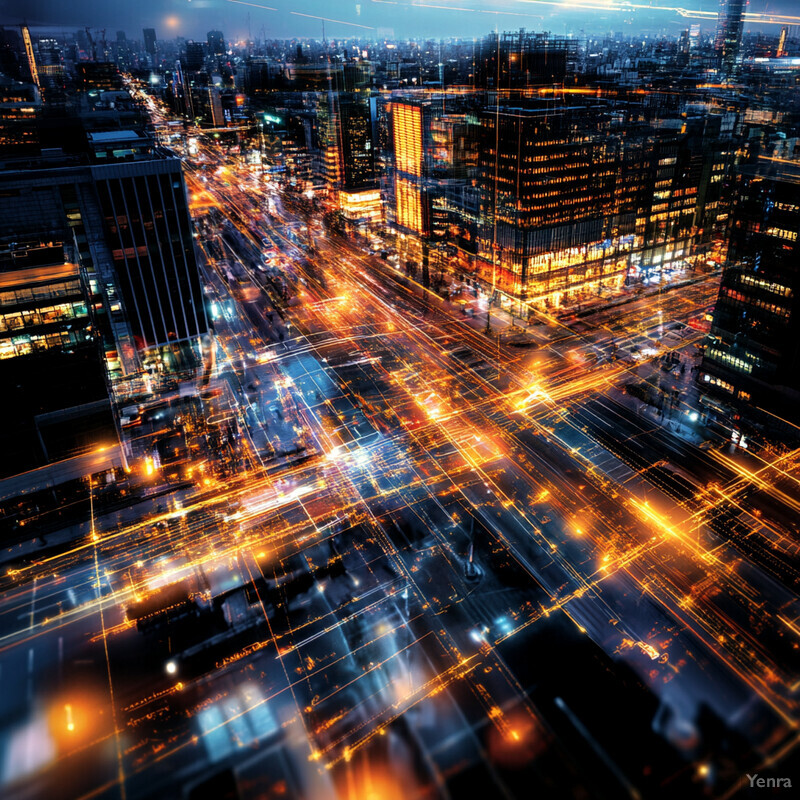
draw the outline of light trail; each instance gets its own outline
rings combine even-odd
[[[635,459],[622,482],[600,468],[606,448],[587,423],[615,424],[603,403],[641,366],[592,364],[581,356],[588,348],[650,329],[653,309],[619,312],[618,326],[590,341],[570,332],[529,358],[502,347],[434,307],[423,316],[424,292],[399,285],[347,243],[319,237],[313,270],[297,262],[284,266],[285,279],[304,278],[303,302],[284,311],[292,321],[292,339],[282,352],[250,323],[232,289],[233,312],[220,327],[219,373],[240,389],[250,371],[268,384],[287,421],[312,431],[316,449],[306,462],[292,464],[249,458],[238,475],[210,475],[173,509],[111,528],[57,556],[47,556],[7,576],[17,587],[9,615],[23,609],[36,580],[37,606],[59,595],[58,575],[74,575],[75,587],[101,581],[101,570],[121,620],[93,634],[95,642],[134,635],[121,610],[160,587],[219,573],[254,588],[265,630],[215,662],[216,670],[128,698],[124,732],[137,740],[135,721],[163,708],[166,698],[203,687],[209,702],[226,696],[226,681],[277,659],[284,681],[265,691],[258,705],[287,696],[313,762],[328,772],[350,762],[407,711],[463,682],[491,725],[508,736],[513,731],[503,709],[519,701],[532,720],[538,718],[495,646],[563,610],[578,629],[629,659],[643,658],[645,674],[681,682],[694,661],[704,670],[723,668],[759,696],[789,728],[798,722],[797,665],[771,652],[758,627],[796,632],[798,614],[763,566],[743,568],[741,554],[707,528],[714,508],[753,487],[788,505],[771,476],[797,483],[795,457],[786,453],[751,470],[723,455],[706,458],[726,479],[686,500],[651,499],[653,482]],[[541,587],[538,605],[510,592],[508,627],[465,637],[464,622],[482,620],[487,599],[465,586],[462,577],[464,524],[476,519],[487,551],[508,562]],[[263,194],[232,161],[231,187],[213,177],[197,213],[212,199],[256,254],[265,233],[273,233],[289,254],[295,245],[263,223],[258,207]],[[4,649],[87,619],[103,594],[1,639]],[[289,608],[292,558],[303,558],[319,602],[306,613]],[[145,749],[126,780],[195,745],[190,728],[175,736],[164,749]],[[328,548],[336,537],[347,539],[349,593],[333,600],[326,569],[345,560]],[[704,285],[662,305],[684,320],[703,306],[713,287]],[[414,547],[400,546],[391,526],[402,510],[426,532]],[[348,451],[355,410],[374,423],[376,439]],[[241,252],[242,286],[260,296],[270,290]],[[232,729],[248,710],[242,709],[201,735]],[[332,387],[315,398],[314,368],[326,374]],[[245,364],[246,353],[274,354],[256,368]],[[635,611],[645,595],[656,616],[642,618]],[[350,660],[365,662],[355,675],[337,674]],[[225,286],[219,263],[208,270],[215,285]],[[355,645],[345,636],[364,625],[363,641]],[[224,406],[236,411],[239,401],[231,388]],[[400,612],[402,592],[412,607],[407,616]],[[201,706],[189,703],[187,719],[194,720]],[[267,611],[273,589],[282,606]]]
[[[368,30],[375,30],[374,26],[369,26],[346,21],[298,12],[290,11],[291,15],[319,20],[325,22],[331,22],[357,28]]]

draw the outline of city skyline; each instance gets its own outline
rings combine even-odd
[[[248,1],[157,3],[32,4],[21,23],[0,18],[0,738],[0,793],[4,800],[677,800],[740,800],[787,796],[800,784],[800,28],[788,14],[727,0],[700,14],[670,8],[671,23],[648,35],[652,9],[610,0],[495,4],[363,3],[331,11],[307,0],[274,13]],[[544,13],[546,24],[487,14],[499,6]],[[758,30],[766,10],[781,24]]]

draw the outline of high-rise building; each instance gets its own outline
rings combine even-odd
[[[336,134],[338,140],[339,184],[341,189],[351,192],[367,189],[377,189],[377,180],[375,168],[369,105],[354,97],[340,94],[337,99],[338,111],[338,127]]]
[[[523,91],[530,88],[563,83],[566,79],[570,64],[574,61],[577,51],[577,41],[564,37],[553,37],[549,34],[521,30],[516,32],[494,33],[481,40],[475,58],[474,83],[476,87]]]
[[[144,45],[146,53],[150,56],[152,62],[155,63],[156,47],[156,31],[152,28],[144,28],[143,33]]]
[[[734,70],[740,51],[744,21],[743,17],[746,0],[720,0],[715,42],[715,49],[722,71],[729,74]]]
[[[196,72],[203,71],[205,59],[205,45],[201,42],[188,41],[186,45],[186,56],[184,66],[187,71]]]
[[[609,130],[602,106],[565,106],[554,108],[546,102],[524,107],[488,109],[480,114],[482,139],[479,155],[479,177],[481,189],[481,216],[478,233],[479,269],[492,286],[517,297],[558,306],[584,292],[598,292],[601,288],[618,289],[626,279],[629,254],[634,245],[634,205],[630,199],[638,184],[622,178],[623,162],[620,138]]]
[[[457,244],[464,249],[463,256],[475,255],[475,232],[478,216],[477,161],[479,125],[477,117],[466,112],[473,101],[469,96],[441,93],[421,95],[412,91],[400,90],[380,102],[376,122],[387,168],[384,186],[389,223],[401,233],[411,234],[425,244],[417,253],[415,248],[408,248],[412,260],[421,259],[425,279],[426,247],[431,244]]]
[[[40,37],[36,45],[38,69],[40,81],[40,87],[45,95],[45,99],[49,101],[53,93],[63,89],[65,85],[65,70],[62,57],[61,49],[56,39],[51,37]]]
[[[191,88],[188,84],[184,74],[181,62],[178,60],[175,64],[175,69],[173,75],[172,89],[176,111],[181,114],[191,119],[194,119],[194,109],[192,98]]]
[[[425,165],[423,144],[424,138],[424,105],[410,100],[391,103],[391,125],[394,159],[394,178],[392,187],[394,202],[394,223],[400,230],[427,237],[429,231],[429,216],[427,204],[427,196],[424,185]]]
[[[335,97],[334,144],[331,150],[335,172],[335,184],[338,195],[338,207],[344,217],[351,220],[377,222],[382,218],[382,208],[378,178],[376,169],[369,102],[356,94],[340,94]]]
[[[216,30],[208,31],[207,37],[208,49],[209,54],[214,55],[221,55],[225,53],[225,44],[223,32]]]
[[[700,401],[726,416],[730,407],[761,406],[795,422],[800,420],[800,232],[800,164],[772,161],[759,166],[743,168],[739,174],[727,261],[700,372],[700,387],[706,394]]]
[[[778,44],[776,52],[776,57],[781,57],[786,55],[786,42],[788,35],[789,30],[788,26],[782,26]]]
[[[370,90],[372,67],[368,61],[340,64],[291,64],[287,77],[295,87],[306,89],[305,102],[314,119],[307,118],[309,125],[309,139],[315,154],[315,170],[335,202],[340,215],[351,222],[376,222],[382,218],[382,207],[375,158]]]
[[[200,339],[208,329],[180,160],[156,147],[147,137],[134,129],[87,132],[88,147],[84,153],[45,152],[38,160],[8,161],[0,175],[0,241],[18,241],[27,236],[71,244],[88,285],[103,298],[95,315],[103,336],[107,373],[113,378],[129,375],[150,364],[171,371],[195,366]]]

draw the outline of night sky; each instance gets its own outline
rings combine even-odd
[[[613,5],[625,5],[619,0],[595,0],[594,8],[570,9],[576,2],[591,4],[594,0],[567,0],[542,3],[529,0],[362,0],[247,0],[113,0],[3,0],[0,22],[12,24],[26,20],[30,26],[75,29],[85,26],[108,30],[109,39],[121,28],[132,38],[140,38],[142,27],[155,27],[159,38],[189,37],[204,38],[208,29],[221,29],[228,38],[243,38],[249,34],[255,38],[320,37],[321,21],[301,15],[327,16],[326,33],[329,38],[363,35],[368,38],[427,36],[436,37],[481,35],[497,26],[502,30],[524,28],[562,33],[602,33],[610,31],[674,34],[696,22],[704,29],[713,28],[714,19],[692,19],[675,11],[613,10]],[[751,0],[748,11],[781,14],[800,13],[795,0]],[[718,0],[685,0],[685,8],[716,12]],[[778,25],[753,25],[748,27],[777,33]],[[675,0],[663,0],[662,6],[672,6]]]

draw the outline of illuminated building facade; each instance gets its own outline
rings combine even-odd
[[[429,220],[424,183],[425,172],[424,149],[424,105],[403,100],[398,102],[393,102],[391,108],[391,125],[394,160],[394,165],[392,186],[393,192],[393,209],[394,223],[399,230],[426,237],[429,232]]]
[[[61,49],[56,39],[49,37],[40,37],[37,43],[37,58],[40,87],[48,102],[64,90],[66,78]]]
[[[340,190],[338,194],[338,210],[345,219],[355,222],[361,221],[375,224],[382,220],[383,214],[381,195],[379,188],[351,192]]]
[[[642,191],[636,217],[635,246],[631,256],[630,278],[634,280],[649,283],[663,282],[690,267],[692,261],[724,237],[729,211],[729,187],[726,181],[735,157],[735,145],[732,133],[734,115],[713,114],[709,108],[699,113],[684,113],[672,119],[661,120],[654,126],[644,130],[644,141],[637,144],[635,136],[627,135],[622,156],[624,161],[633,147],[634,158],[644,160],[639,175]]]
[[[720,0],[720,4],[715,41],[715,48],[721,69],[726,73],[732,72],[738,59],[741,46],[744,21],[743,15],[747,0]]]
[[[39,246],[31,248],[17,248],[6,250],[0,263],[0,360],[19,357],[54,349],[65,350],[91,340],[88,304],[78,265],[65,261],[63,246]]]
[[[30,80],[38,88],[40,85],[38,71],[30,33],[27,26],[22,26],[22,36]]]
[[[626,279],[630,253],[634,244],[634,218],[632,202],[638,183],[622,177],[623,160],[619,138],[609,134],[601,108],[589,106],[554,109],[547,105],[487,110],[481,113],[482,145],[479,152],[479,174],[481,190],[481,217],[478,234],[478,255],[481,274],[492,287],[531,302],[559,305],[574,299],[580,293],[620,288]]]
[[[38,153],[39,145],[39,137],[36,128],[36,121],[41,109],[41,100],[34,84],[23,84],[15,82],[0,83],[0,151],[4,156],[13,155],[22,155],[26,153]]]
[[[337,70],[325,69],[325,79],[330,86],[350,86],[350,91],[331,91],[315,93],[317,108],[316,133],[325,183],[342,217],[351,222],[379,222],[383,215],[375,157],[371,108],[368,86],[371,67],[367,61],[354,64],[339,65]],[[308,68],[301,71],[304,79],[308,80],[320,71]]]
[[[776,57],[784,57],[787,53],[786,48],[786,44],[789,30],[788,26],[782,26],[776,51]]]
[[[712,408],[759,406],[775,412],[795,422],[800,421],[800,238],[800,164],[773,162],[765,166],[742,168],[738,181],[728,257],[700,372],[700,387],[706,394],[706,405]]]
[[[706,109],[701,114],[646,107],[636,100],[619,103],[601,98],[571,98],[568,94],[558,100],[521,100],[516,104],[484,109],[479,115],[481,124],[478,176],[481,197],[477,238],[478,267],[483,278],[495,289],[529,302],[557,307],[616,292],[633,283],[663,283],[692,268],[695,258],[722,236],[727,220],[726,174],[734,158],[733,119]]]

